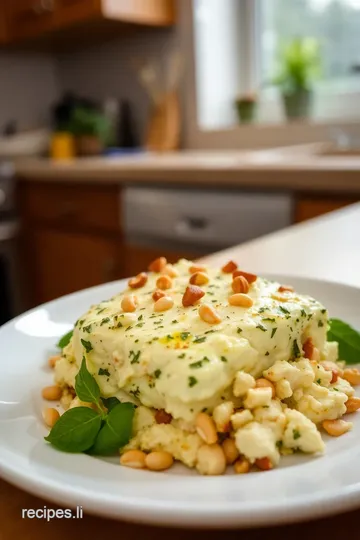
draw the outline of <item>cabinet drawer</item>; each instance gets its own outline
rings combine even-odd
[[[68,185],[54,185],[35,183],[24,184],[20,185],[20,197],[21,213],[25,221],[51,224],[56,227],[86,231],[91,230],[120,232],[120,189],[116,186]]]

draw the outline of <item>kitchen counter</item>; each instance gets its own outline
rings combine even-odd
[[[218,186],[230,188],[239,187],[265,189],[277,189],[356,193],[360,193],[360,156],[333,156],[321,155],[325,144],[313,144],[259,151],[182,151],[160,155],[147,153],[121,157],[112,157],[86,158],[61,162],[55,162],[48,159],[34,159],[18,162],[16,166],[17,175],[21,180],[52,181],[64,181],[114,183],[132,182],[143,183],[161,183],[197,186]]]
[[[360,250],[358,233],[360,229],[360,203],[335,213],[295,226],[246,244],[207,257],[207,261],[216,264],[222,264],[230,258],[240,261],[250,270],[257,272],[264,272],[312,277],[342,282],[360,287]],[[101,535],[118,536],[120,530],[122,537],[132,540],[143,537],[166,539],[170,536],[175,540],[184,540],[192,536],[187,530],[173,530],[122,523],[85,515],[83,520],[55,520],[50,525],[44,520],[29,520],[21,519],[21,508],[42,508],[46,503],[49,508],[54,505],[28,494],[0,480],[1,506],[2,513],[1,524],[2,540],[9,540],[15,537],[44,540],[51,536],[52,540],[59,540],[74,535],[80,538],[95,537]],[[261,529],[248,530],[246,534],[247,540],[254,540],[265,537],[269,540],[284,540],[290,538],[306,538],[310,540],[318,540],[325,537],[336,538],[346,530],[350,537],[356,538],[358,533],[359,511],[354,511],[334,516],[308,523]],[[198,531],[194,534],[198,540],[215,540],[219,539],[234,540],[240,536],[238,531],[220,531]]]

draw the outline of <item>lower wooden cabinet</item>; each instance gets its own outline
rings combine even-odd
[[[120,241],[94,234],[71,233],[39,228],[27,234],[24,242],[27,272],[25,286],[29,300],[29,304],[33,306],[85,288],[97,285],[123,277],[124,273],[122,262],[122,255],[123,251]]]
[[[337,198],[333,196],[329,197],[313,196],[309,195],[309,196],[304,195],[299,197],[296,202],[295,211],[295,221],[300,222],[305,221],[342,208],[359,201],[358,197],[351,198],[338,196]]]

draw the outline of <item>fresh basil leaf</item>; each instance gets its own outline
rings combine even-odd
[[[355,364],[360,362],[360,333],[348,324],[338,319],[329,319],[329,328],[327,336],[328,341],[336,341],[339,345],[339,359],[344,361],[349,364]]]
[[[128,443],[132,434],[132,425],[135,407],[130,403],[120,403],[111,410],[105,419],[105,423],[99,432],[96,438],[95,443],[89,451],[91,454],[98,455],[110,455],[115,453],[122,447]]]
[[[57,344],[57,347],[61,349],[63,349],[69,344],[71,339],[73,335],[73,330],[71,330],[63,336],[61,337]]]
[[[85,356],[84,357],[79,371],[75,378],[75,390],[78,397],[81,401],[98,404],[100,396],[100,389],[96,381],[87,369]]]
[[[92,446],[101,427],[101,416],[95,411],[87,407],[76,407],[65,412],[59,419],[51,430],[49,434],[45,439],[58,449],[67,452],[79,453],[87,450]]]
[[[105,406],[109,412],[116,406],[121,403],[120,402],[116,397],[111,397],[109,398],[102,398],[102,401]]]

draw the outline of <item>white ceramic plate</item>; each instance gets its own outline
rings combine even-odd
[[[291,456],[282,458],[280,467],[272,471],[238,476],[230,474],[219,477],[203,477],[179,465],[164,473],[134,470],[119,466],[118,457],[104,460],[84,455],[61,453],[44,442],[43,438],[47,432],[41,420],[41,411],[44,404],[39,396],[41,388],[52,383],[52,374],[46,363],[47,357],[55,352],[54,345],[59,337],[72,327],[74,321],[93,304],[112,296],[124,287],[124,282],[116,282],[70,295],[39,307],[15,319],[0,329],[0,470],[4,478],[22,488],[66,507],[82,505],[85,511],[111,517],[147,523],[213,527],[256,526],[311,518],[349,509],[360,505],[360,413],[354,415],[354,430],[339,439],[326,438],[327,450],[324,457]],[[331,316],[341,318],[360,329],[360,290],[347,286],[299,278],[282,277],[280,281],[293,284],[299,292],[309,294],[322,301],[329,310]]]

